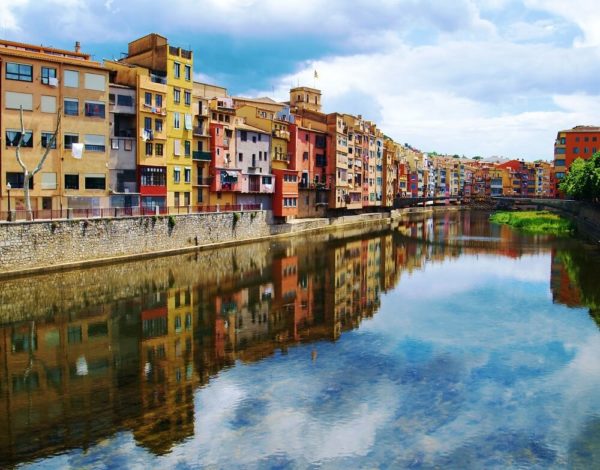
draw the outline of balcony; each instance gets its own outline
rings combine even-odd
[[[167,80],[166,76],[162,76],[154,73],[150,73],[150,79],[153,83],[157,83],[165,85],[167,84]]]
[[[202,126],[195,126],[193,129],[193,135],[197,137],[209,137],[209,134],[207,129]]]
[[[290,132],[286,130],[278,129],[274,130],[273,129],[272,135],[277,138],[283,139],[287,141],[291,140],[290,139]]]
[[[212,177],[198,177],[195,182],[194,186],[210,186],[212,181]]]
[[[195,161],[206,161],[210,162],[212,159],[211,152],[201,151],[193,151],[192,154],[192,159]]]

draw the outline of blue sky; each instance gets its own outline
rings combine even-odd
[[[325,111],[352,112],[376,120],[387,135],[425,150],[455,154],[550,159],[557,130],[581,124],[598,124],[600,60],[600,11],[593,0],[452,0],[383,0],[376,2],[365,0],[157,0],[152,2],[101,0],[0,0],[0,35],[4,38],[70,49],[76,40],[97,59],[116,58],[127,49],[127,42],[152,31],[166,35],[171,43],[194,49],[196,77],[228,87],[233,95],[266,95],[285,100],[291,84],[316,85],[322,89]],[[320,76],[316,83],[312,80],[315,68]]]

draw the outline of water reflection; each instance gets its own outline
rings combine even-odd
[[[506,227],[489,225],[486,214],[464,213],[415,220],[376,234],[349,233],[346,238],[330,235],[272,243],[265,243],[182,256],[2,282],[0,286],[0,314],[15,321],[0,326],[0,463],[10,465],[80,449],[87,450],[121,432],[131,433],[135,444],[156,456],[167,454],[179,444],[206,431],[195,429],[198,408],[194,392],[237,363],[254,364],[298,344],[321,341],[333,342],[378,311],[383,293],[394,291],[403,275],[409,275],[429,265],[462,256],[488,254],[515,259],[526,254],[551,254],[552,264],[550,284],[555,302],[573,306],[588,306],[597,318],[599,259],[579,244],[552,243],[519,235]],[[445,403],[437,408],[436,423],[450,420],[466,398],[464,367],[449,355],[441,355],[419,368],[390,362],[385,369],[389,380],[409,384],[417,391],[396,413],[394,431],[401,434],[433,424],[425,417],[430,403]],[[345,368],[328,372],[328,386],[319,390],[313,414],[366,427],[368,422],[346,415],[368,391],[345,376]],[[477,462],[475,455],[487,446],[497,450],[516,438],[524,456],[535,455],[538,463],[553,462],[554,454],[532,438],[522,439],[507,432],[483,443],[473,440],[443,457],[437,464],[450,465],[462,460]],[[259,427],[268,403],[258,392],[237,406],[229,424],[232,429]],[[382,361],[368,351],[381,345],[369,343],[369,334],[355,344],[361,355],[361,373],[367,384],[381,382],[380,369],[370,366],[370,361]],[[428,349],[404,344],[405,360],[419,362]],[[286,393],[307,401],[313,392],[297,384]],[[419,295],[428,296],[443,286],[430,284]],[[270,387],[289,380],[281,369]],[[315,366],[320,364],[319,354],[314,348],[309,359]],[[372,392],[395,393],[389,384]],[[578,459],[586,444],[573,444]],[[568,351],[559,351],[558,362],[570,357]],[[269,465],[286,464],[271,455]],[[507,371],[485,371],[481,374],[503,374]],[[115,450],[110,457],[117,460],[120,454]],[[374,405],[373,413],[385,413]],[[597,421],[587,427],[596,430]]]

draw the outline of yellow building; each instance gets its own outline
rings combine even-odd
[[[140,123],[144,144],[141,150],[151,157],[150,151],[156,152],[156,141],[161,139],[154,135],[166,136],[162,150],[164,154],[159,156],[166,164],[166,205],[170,207],[191,206],[192,184],[192,132],[193,128],[192,107],[193,79],[193,55],[191,51],[169,45],[166,37],[153,33],[129,43],[127,56],[119,61],[148,69],[149,74],[143,79],[147,87],[150,83],[167,86],[160,89],[159,94],[166,90],[166,101],[156,102],[156,94],[152,95],[152,90],[139,95],[147,113],[164,117],[160,128],[156,129],[156,120],[140,112]],[[144,184],[140,184],[140,191],[144,195]]]
[[[12,209],[24,210],[23,171],[16,159],[15,148],[21,136],[20,109],[23,109],[25,133],[21,151],[22,158],[29,171],[34,169],[44,152],[57,125],[58,113],[61,112],[61,122],[56,141],[42,169],[30,182],[32,209],[51,209],[108,207],[107,178],[109,121],[107,108],[109,87],[108,72],[101,64],[90,60],[90,55],[81,53],[77,42],[75,52],[0,40],[0,59],[2,70],[0,75],[1,135],[4,139],[0,152],[2,176],[2,197],[1,210],[8,210],[7,183],[11,186]]]

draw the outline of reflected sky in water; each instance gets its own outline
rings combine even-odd
[[[488,224],[484,217],[462,214],[404,224],[393,232],[265,247],[266,264],[255,261],[257,271],[206,284],[202,278],[188,288],[171,269],[172,287],[104,306],[65,312],[61,321],[31,320],[5,325],[2,387],[8,434],[3,436],[0,449],[7,462],[27,468],[436,468],[591,468],[600,464],[600,363],[600,336],[590,312],[593,295],[581,289],[599,269],[576,269],[586,247],[577,243],[525,237]],[[41,436],[29,451],[20,439],[37,429]],[[469,246],[452,243],[466,238],[475,243]],[[597,263],[595,256],[583,256],[587,263]]]

